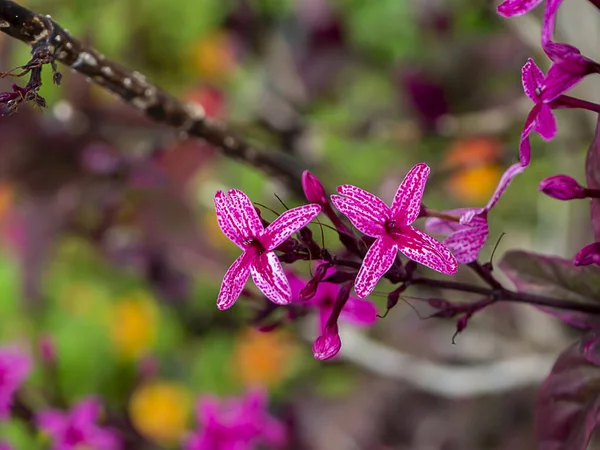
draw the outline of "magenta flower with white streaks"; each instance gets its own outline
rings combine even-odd
[[[426,231],[433,234],[439,234],[449,236],[442,242],[455,256],[459,264],[467,264],[476,260],[487,239],[489,231],[487,216],[488,212],[495,206],[514,178],[525,170],[525,166],[515,163],[505,171],[491,199],[484,208],[464,208],[443,212],[449,215],[460,215],[460,222],[455,222],[445,219],[434,217],[428,218],[425,223]]]
[[[366,235],[377,238],[366,254],[354,284],[356,294],[361,298],[370,294],[379,280],[392,266],[398,251],[402,252],[408,258],[435,270],[447,274],[454,274],[457,270],[457,261],[450,251],[443,245],[431,237],[411,225],[418,218],[426,182],[430,169],[425,163],[414,165],[398,188],[390,208],[380,198],[360,188],[349,185],[339,186],[337,190],[340,195],[331,195],[334,206],[347,217],[357,229]]]
[[[222,191],[216,192],[214,200],[218,223],[223,233],[244,252],[232,264],[224,276],[217,302],[217,307],[222,310],[231,307],[240,295],[250,274],[255,284],[270,301],[282,305],[291,303],[291,289],[277,256],[273,250],[294,233],[308,224],[320,213],[321,207],[315,204],[304,205],[285,212],[265,228],[249,198],[241,191],[233,189],[226,194]]]
[[[32,364],[30,358],[23,352],[17,348],[13,347],[4,347],[0,349],[0,420],[7,419],[9,415],[15,393],[28,376],[32,368]]]
[[[100,401],[94,397],[87,397],[74,406],[72,410],[67,412],[51,409],[43,411],[37,417],[38,426],[53,439],[52,450],[75,450],[83,448],[88,448],[98,450],[121,450],[122,444],[117,433],[109,429],[99,427],[96,423],[100,416],[102,407]]]

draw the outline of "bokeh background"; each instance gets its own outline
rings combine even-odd
[[[291,449],[521,450],[534,448],[532,417],[537,388],[555,358],[573,337],[558,321],[526,306],[498,305],[476,316],[453,346],[454,322],[423,319],[404,301],[369,331],[345,328],[343,354],[333,362],[315,362],[310,348],[316,329],[310,317],[263,334],[250,326],[257,304],[243,298],[227,313],[214,307],[222,275],[239,252],[218,230],[212,202],[215,190],[235,187],[280,213],[283,209],[275,193],[290,207],[303,201],[252,167],[227,160],[207,144],[185,138],[140,116],[137,111],[68,70],[60,87],[47,80],[41,92],[50,106],[44,112],[27,106],[0,121],[0,339],[3,344],[18,343],[38,356],[38,365],[23,391],[32,405],[44,406],[49,396],[65,406],[88,394],[101,395],[109,412],[130,422],[151,448],[174,449],[195,425],[193,407],[200,394],[236,395],[257,384],[269,389],[272,411],[290,426]],[[521,90],[520,69],[529,56],[545,69],[549,65],[538,43],[541,11],[508,21],[496,16],[494,2],[479,0],[101,0],[26,0],[24,5],[51,16],[70,32],[179,97],[198,103],[260,148],[282,154],[302,169],[310,169],[331,189],[342,183],[357,184],[389,201],[406,171],[418,161],[433,167],[424,203],[438,209],[484,206],[506,167],[517,160],[519,132],[531,106]],[[490,216],[491,236],[481,255],[486,262],[503,232],[495,259],[508,249],[521,248],[568,257],[592,241],[587,202],[559,202],[540,195],[536,187],[543,177],[563,172],[583,181],[584,155],[594,131],[591,118],[577,111],[558,111],[559,135],[551,144],[533,136],[533,163],[525,174],[517,178]],[[593,58],[598,56],[599,26],[597,10],[583,1],[566,2],[559,16],[559,36]],[[19,449],[43,449],[47,443],[31,436],[25,424],[16,420],[0,424],[0,435]],[[5,71],[28,61],[28,47],[0,35],[0,67]],[[598,85],[587,79],[573,95],[600,101]],[[55,353],[56,371],[45,370],[39,347],[43,344]],[[325,230],[324,239],[334,250],[337,238]],[[412,289],[410,297],[441,295]],[[297,264],[291,268],[306,275],[309,267]],[[386,297],[373,295],[383,312]],[[475,281],[464,269],[456,277]],[[2,80],[5,91],[14,80]]]

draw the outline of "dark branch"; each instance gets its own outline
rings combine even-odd
[[[293,159],[283,154],[271,153],[257,150],[244,140],[238,137],[223,123],[207,118],[202,107],[196,104],[183,102],[146,80],[139,72],[131,71],[108,59],[98,51],[81,43],[49,17],[37,14],[10,0],[0,0],[0,31],[24,42],[32,47],[33,60],[21,69],[26,70],[39,60],[41,64],[51,64],[55,61],[59,61],[85,76],[98,85],[110,91],[155,121],[165,124],[179,131],[204,140],[221,150],[224,155],[258,168],[270,176],[283,182],[287,188],[298,194],[302,194],[300,180],[302,169]]]

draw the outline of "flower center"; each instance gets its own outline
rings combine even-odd
[[[263,254],[266,250],[259,240],[254,238],[250,238],[243,242],[247,247],[252,249],[259,255]]]
[[[78,428],[72,425],[70,425],[65,432],[64,440],[66,444],[74,445],[79,444],[84,442],[85,438],[82,431]]]

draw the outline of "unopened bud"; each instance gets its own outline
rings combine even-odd
[[[597,242],[586,246],[579,251],[575,257],[573,261],[574,265],[578,266],[582,266],[594,264],[600,265],[600,242]]]
[[[52,337],[48,335],[44,335],[46,336],[41,337],[39,343],[39,349],[41,358],[44,364],[51,366],[56,363],[56,350],[54,341]]]
[[[576,180],[571,177],[564,175],[554,175],[556,176],[549,177],[541,181],[538,190],[553,198],[560,200],[582,199],[587,197],[586,190],[585,188],[578,184]]]
[[[304,193],[307,199],[310,203],[314,203],[318,204],[322,206],[328,204],[327,196],[324,188],[321,182],[317,177],[307,170],[305,170],[302,175],[302,185]]]
[[[309,300],[314,297],[318,288],[319,284],[324,278],[330,266],[330,265],[326,263],[318,266],[316,269],[312,279],[301,290],[299,294],[300,301],[305,301]]]
[[[341,348],[341,341],[338,330],[337,324],[335,325],[325,327],[323,334],[316,339],[312,348],[315,359],[320,360],[327,360],[337,355]]]

